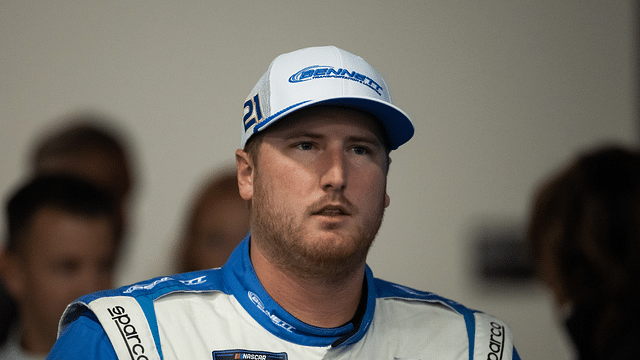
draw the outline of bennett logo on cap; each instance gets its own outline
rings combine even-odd
[[[312,105],[334,105],[354,108],[370,113],[379,119],[385,130],[392,150],[396,149],[413,136],[414,128],[408,116],[400,109],[391,103],[391,98],[383,78],[367,63],[362,58],[332,46],[307,48],[278,56],[270,65],[268,69],[258,82],[245,102],[242,126],[241,148],[253,134],[263,130],[276,121],[293,112]]]
[[[383,88],[372,79],[363,74],[360,74],[355,71],[351,72],[346,69],[340,68],[337,69],[329,66],[311,66],[301,70],[290,77],[288,81],[292,83],[330,77],[335,78],[347,79],[359,82],[370,87],[380,95]]]

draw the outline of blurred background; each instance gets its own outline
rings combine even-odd
[[[383,74],[396,104],[412,117],[417,132],[411,141],[393,153],[388,189],[392,201],[368,261],[377,277],[433,292],[500,317],[513,327],[516,345],[523,359],[570,359],[573,353],[559,324],[548,292],[532,279],[520,240],[534,190],[541,180],[564,165],[576,152],[607,142],[637,145],[639,139],[638,34],[639,7],[635,1],[580,1],[558,0],[524,1],[256,1],[33,1],[1,0],[0,9],[0,191],[5,197],[26,175],[32,145],[76,115],[92,113],[107,119],[121,132],[132,156],[135,185],[131,192],[128,240],[118,272],[118,285],[172,272],[185,211],[197,188],[213,169],[230,165],[239,142],[243,101],[275,56],[304,47],[331,44],[361,56]]]

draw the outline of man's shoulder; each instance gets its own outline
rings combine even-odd
[[[155,300],[177,293],[208,293],[218,291],[225,292],[226,290],[221,269],[213,269],[167,276],[158,277],[114,289],[100,291],[82,296],[69,305],[65,311],[61,323],[62,329],[79,317],[87,308],[93,311],[100,307],[106,307],[112,304],[116,305],[125,302],[130,304],[137,303],[147,314],[151,314]]]
[[[457,302],[429,292],[417,290],[412,288],[375,278],[376,295],[378,299],[383,299],[403,301],[409,301],[415,304],[425,304],[426,308],[418,309],[422,306],[412,307],[411,318],[422,326],[427,323],[438,322],[438,318],[430,317],[430,322],[422,321],[420,314],[429,313],[423,309],[431,309],[433,305],[448,309],[462,316],[455,323],[460,325],[464,324],[467,332],[469,343],[469,359],[520,359],[513,345],[513,335],[507,324],[498,318],[482,312],[468,308]],[[440,319],[446,321],[447,316]],[[407,321],[402,324],[406,325]]]
[[[396,303],[388,304],[388,308],[394,308],[393,315],[403,319],[402,324],[410,332],[415,332],[419,329],[423,330],[428,327],[435,326],[441,329],[447,327],[451,330],[452,326],[460,331],[464,329],[467,334],[470,359],[519,359],[518,355],[513,346],[513,334],[506,323],[497,318],[479,311],[468,308],[457,302],[429,292],[417,290],[412,288],[375,278],[376,295],[377,299],[388,300]],[[398,305],[398,301],[406,305],[407,301],[412,305],[406,306]],[[399,310],[399,306],[404,310]],[[425,321],[426,317],[430,321]]]
[[[152,350],[160,341],[155,311],[154,301],[163,298],[182,293],[197,294],[201,293],[226,292],[222,271],[218,269],[207,270],[168,276],[158,277],[115,289],[102,291],[83,296],[68,306],[63,315],[59,327],[59,333],[64,332],[70,324],[84,316],[97,324],[110,339],[118,339],[122,340],[114,348],[117,353],[125,350],[130,345],[129,338],[120,339],[124,326],[131,331],[135,331],[136,338],[144,348],[156,354],[156,350]],[[154,359],[159,357],[148,356]]]
[[[424,304],[444,306],[464,316],[469,316],[478,311],[469,308],[453,300],[441,296],[431,292],[418,290],[410,287],[375,278],[376,295],[378,299],[393,299],[405,301],[412,301]]]
[[[151,301],[175,292],[190,292],[192,293],[218,291],[225,291],[224,282],[222,278],[222,273],[220,269],[213,269],[166,276],[162,276],[142,281],[115,289],[106,290],[97,292],[83,296],[78,301],[86,304],[100,298],[122,296],[128,296],[138,298],[146,298]]]

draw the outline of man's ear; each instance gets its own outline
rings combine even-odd
[[[239,190],[240,195],[243,199],[248,201],[252,199],[253,195],[253,183],[254,165],[251,158],[247,152],[242,149],[237,149],[235,156],[236,160],[237,174]]]

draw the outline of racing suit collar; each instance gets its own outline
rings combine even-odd
[[[250,239],[249,233],[231,255],[226,264],[222,268],[225,280],[229,290],[246,311],[264,328],[281,339],[301,345],[312,346],[343,346],[357,342],[363,337],[372,322],[375,306],[375,297],[374,279],[371,269],[367,266],[365,271],[366,293],[366,307],[358,328],[351,322],[337,328],[321,328],[304,323],[287,312],[270,297],[259,281],[251,262],[249,253]]]

